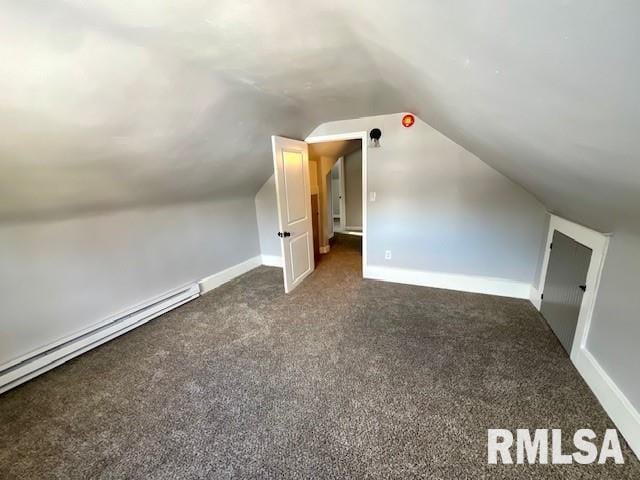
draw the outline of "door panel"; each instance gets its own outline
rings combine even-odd
[[[305,194],[305,172],[302,152],[283,150],[283,160],[284,164],[283,173],[285,186],[284,193],[286,199],[287,211],[287,222],[290,223],[306,220],[307,211],[305,203],[299,201]]]
[[[285,292],[290,292],[314,269],[312,216],[309,174],[308,147],[304,142],[281,137],[273,136],[272,141],[278,210],[284,276]]]
[[[310,259],[308,253],[311,239],[307,232],[305,232],[300,235],[291,239],[289,246],[290,247],[292,280],[295,282],[302,277],[309,273],[311,269]]]
[[[573,342],[584,291],[581,287],[585,287],[588,270],[592,254],[592,250],[558,231],[554,231],[552,245],[542,299],[541,312],[567,352],[570,354]]]

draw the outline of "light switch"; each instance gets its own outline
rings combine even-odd
[[[369,192],[369,196],[370,202],[375,202],[376,200],[376,192]]]

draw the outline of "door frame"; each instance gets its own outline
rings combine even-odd
[[[539,278],[535,305],[540,311],[541,297],[545,284],[550,257],[552,239],[555,231],[560,232],[592,250],[592,255],[588,269],[586,283],[587,287],[582,300],[572,347],[570,355],[571,360],[575,364],[580,360],[580,356],[586,348],[586,344],[605,259],[609,243],[610,234],[604,234],[575,223],[550,213],[550,220],[542,266]]]
[[[346,195],[345,180],[344,155],[337,160],[336,165],[338,166],[339,182],[339,197],[340,219],[340,228],[343,232],[346,228]]]
[[[335,141],[352,140],[361,140],[362,144],[362,273],[364,278],[367,267],[367,236],[367,209],[368,187],[367,175],[368,153],[367,131],[357,131],[355,132],[325,135],[309,136],[304,141],[309,144]],[[341,222],[343,216],[341,214]]]
[[[331,239],[333,238],[335,233],[334,229],[333,208],[333,177],[332,179],[333,172],[332,168],[326,175],[324,179],[325,188],[327,197],[328,206],[328,210],[327,214],[329,218],[328,222],[325,218],[326,225],[322,225],[322,228],[329,228],[328,234],[329,232],[328,238]],[[319,208],[322,209],[322,204]],[[323,248],[321,245],[321,249]]]

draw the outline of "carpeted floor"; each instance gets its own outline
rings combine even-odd
[[[613,426],[537,312],[527,301],[361,280],[358,237],[342,237],[308,280],[289,296],[283,294],[281,270],[262,266],[210,293],[72,361],[0,397],[0,478],[213,478],[318,478],[450,478],[640,478],[640,464],[624,444],[625,465],[584,465],[487,466],[486,428],[562,428],[568,442],[577,428],[592,428],[600,435]]]

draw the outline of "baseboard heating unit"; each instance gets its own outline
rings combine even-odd
[[[0,394],[77,356],[135,328],[166,312],[179,306],[199,296],[199,287],[196,283],[174,290],[128,310],[116,316],[105,320],[87,330],[79,332],[71,337],[65,338],[29,353],[0,366]]]

